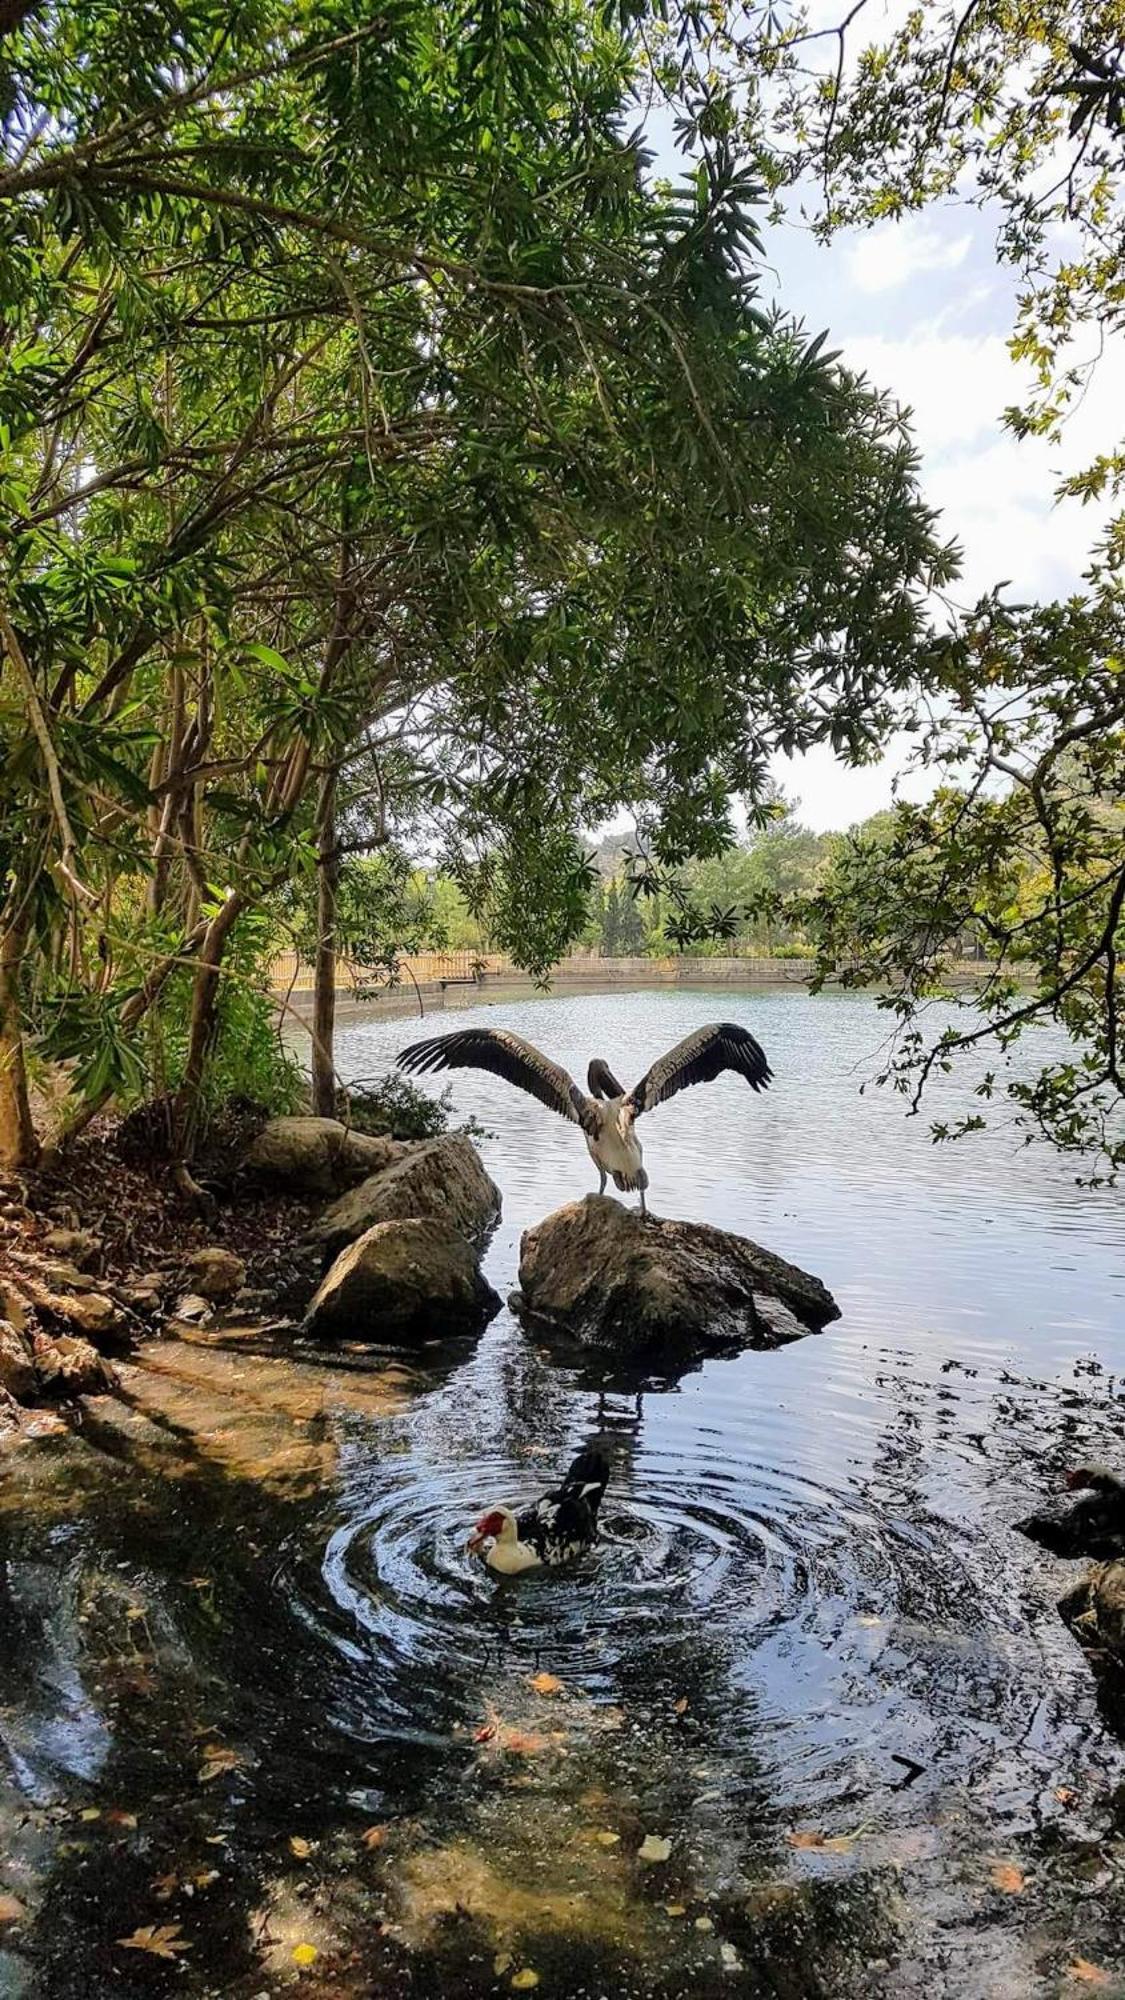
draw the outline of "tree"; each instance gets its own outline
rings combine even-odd
[[[109,1098],[169,1082],[184,1161],[197,1141],[221,1027],[220,996],[237,942],[294,878],[319,879],[322,988],[334,968],[340,849],[388,845],[406,824],[423,825],[476,920],[533,971],[543,971],[581,929],[590,874],[575,830],[632,804],[667,860],[724,843],[729,794],[757,789],[770,751],[831,739],[843,755],[866,755],[913,670],[930,586],[953,568],[917,491],[915,454],[894,410],[754,294],[753,189],[730,142],[677,190],[655,185],[621,119],[643,75],[642,16],[621,27],[569,0],[513,10],[402,0],[374,20],[360,0],[325,0],[313,20],[276,0],[217,16],[208,0],[136,10],[122,3],[25,16],[0,45],[4,69],[1,417],[4,426],[0,819],[0,1161],[25,1162],[34,1146],[24,1081],[25,1043],[70,1064],[69,1131]],[[183,967],[192,968],[185,1033],[168,1011],[183,1005]]]
[[[919,1109],[926,1080],[962,1049],[1007,1051],[1025,1028],[1046,1018],[1066,1029],[1069,1052],[1005,1088],[1034,1129],[1086,1158],[1088,1172],[1112,1175],[1125,1159],[1125,1097],[1119,1053],[1123,1027],[1118,969],[1125,898],[1125,843],[1120,812],[1123,738],[1121,561],[1125,551],[1125,516],[1114,514],[1092,553],[1084,592],[1065,604],[1013,608],[994,592],[933,643],[902,721],[918,733],[918,762],[940,782],[929,806],[899,805],[883,839],[863,835],[846,843],[822,885],[774,903],[817,939],[823,974],[841,962],[853,981],[889,982],[902,1026],[887,1073]],[[692,95],[680,127],[687,142],[706,150],[716,131],[737,127],[751,143],[778,212],[797,202],[825,239],[843,226],[901,216],[947,198],[975,201],[996,219],[998,251],[1021,278],[1012,354],[1033,368],[1033,391],[1004,414],[1014,432],[1055,435],[1074,399],[1085,390],[1101,344],[1120,333],[1125,270],[1121,177],[1125,153],[1125,79],[1120,11],[1072,0],[1032,12],[974,0],[966,7],[917,9],[869,42],[858,6],[825,25],[802,9],[718,8],[687,42],[665,41],[656,69],[666,89]],[[983,939],[996,967],[975,995],[948,994],[948,968],[966,935]],[[1095,463],[1066,482],[1071,494],[1120,497],[1125,460],[1113,436]],[[968,1022],[935,1037],[926,1033],[926,1009],[938,993],[970,1013]],[[981,1084],[982,1107],[1002,1083],[989,1071]],[[1097,337],[1088,354],[1074,344],[1085,330]]]

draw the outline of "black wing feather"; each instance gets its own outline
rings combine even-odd
[[[464,1066],[487,1070],[522,1089],[567,1120],[585,1127],[590,1123],[592,1107],[565,1070],[541,1054],[534,1046],[507,1030],[469,1029],[423,1040],[401,1051],[396,1059],[398,1067],[416,1074]]]
[[[637,1117],[691,1085],[711,1081],[727,1070],[742,1075],[755,1091],[766,1089],[773,1074],[761,1046],[747,1029],[732,1023],[713,1023],[693,1032],[654,1063],[627,1099]]]

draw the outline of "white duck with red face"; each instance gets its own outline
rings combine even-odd
[[[741,1075],[755,1092],[768,1088],[772,1073],[761,1046],[747,1029],[731,1023],[713,1023],[692,1032],[652,1065],[632,1091],[626,1092],[601,1058],[591,1061],[588,1071],[588,1092],[581,1091],[566,1071],[520,1037],[505,1030],[487,1028],[463,1030],[415,1043],[398,1054],[397,1065],[416,1074],[465,1066],[487,1070],[522,1089],[562,1117],[579,1126],[600,1176],[599,1193],[603,1193],[610,1177],[620,1191],[639,1191],[641,1213],[645,1214],[648,1179],[635,1129],[636,1120],[686,1087],[713,1080],[726,1071]]]
[[[480,1557],[488,1567],[503,1575],[516,1575],[535,1568],[561,1566],[586,1552],[596,1540],[598,1511],[610,1474],[609,1460],[601,1447],[588,1446],[576,1457],[561,1485],[518,1513],[506,1505],[489,1508],[481,1515],[466,1546],[469,1552]]]

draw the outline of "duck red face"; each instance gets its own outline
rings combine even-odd
[[[469,1553],[479,1554],[485,1542],[499,1536],[503,1529],[505,1517],[501,1510],[493,1510],[480,1517],[465,1547]]]

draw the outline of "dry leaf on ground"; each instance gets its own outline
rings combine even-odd
[[[689,1701],[686,1696],[678,1699],[674,1704],[674,1712],[678,1715],[682,1715],[687,1712],[689,1705]]]
[[[620,1842],[620,1834],[611,1830],[605,1829],[595,1831],[593,1838],[596,1842],[604,1847],[612,1847]]]
[[[291,1852],[296,1858],[304,1860],[310,1856],[313,1850],[312,1845],[307,1839],[301,1836],[295,1835],[290,1837],[288,1844]]]
[[[856,1836],[850,1835],[828,1836],[814,1829],[791,1830],[788,1836],[789,1844],[796,1849],[824,1851],[835,1853],[845,1853],[850,1851]]]
[[[540,1974],[532,1968],[523,1968],[513,1976],[511,1983],[512,1991],[531,1991],[540,1984]]]
[[[198,1773],[198,1782],[207,1783],[224,1773],[238,1768],[242,1761],[240,1755],[232,1749],[217,1745],[209,1745],[204,1747],[202,1754],[204,1761]]]
[[[536,1692],[545,1696],[557,1695],[563,1691],[563,1682],[556,1676],[545,1671],[541,1671],[528,1679],[528,1685]]]
[[[382,1846],[387,1839],[388,1831],[387,1827],[383,1825],[373,1825],[366,1830],[361,1837],[362,1843],[366,1848],[373,1850]]]
[[[1025,1876],[1018,1866],[1008,1862],[996,1861],[990,1866],[990,1879],[995,1888],[1006,1894],[1021,1894],[1026,1886]]]
[[[311,1966],[319,1955],[317,1946],[307,1942],[302,1942],[293,1947],[292,1958],[299,1967]]]
[[[652,1863],[661,1863],[667,1861],[670,1855],[672,1844],[670,1838],[648,1834],[637,1851],[638,1859]]]
[[[143,1952],[167,1960],[175,1960],[192,1949],[191,1944],[180,1937],[182,1927],[178,1922],[164,1925],[152,1925],[140,1927],[129,1937],[118,1939],[117,1943],[123,1948]]]
[[[0,1893],[0,1925],[18,1923],[25,1914],[24,1906],[17,1897],[4,1893]]]
[[[1103,1968],[1083,1957],[1078,1957],[1067,1969],[1070,1978],[1088,1986],[1099,1987],[1108,1987],[1111,1982],[1111,1975]]]

